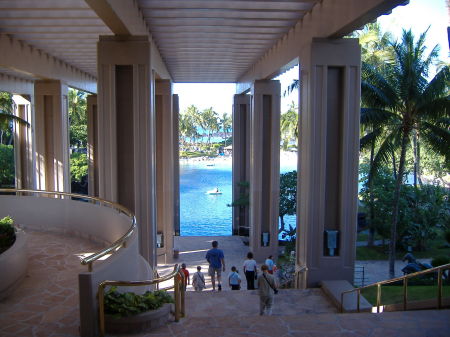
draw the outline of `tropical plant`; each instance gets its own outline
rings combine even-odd
[[[207,130],[208,136],[208,143],[210,146],[211,142],[211,137],[214,132],[218,132],[219,130],[218,116],[216,112],[214,111],[212,107],[209,108],[204,110],[201,114],[201,118],[202,122],[201,125],[206,132]]]
[[[104,294],[105,313],[117,317],[125,317],[139,314],[140,313],[151,310],[156,310],[166,303],[174,303],[173,298],[165,291],[160,290],[152,292],[148,291],[141,295],[130,292],[121,293],[117,291],[117,287],[112,287]]]
[[[290,107],[287,112],[281,114],[280,119],[280,126],[282,145],[283,150],[288,150],[292,148],[297,148],[298,138],[298,108],[296,107],[294,102],[292,102]]]
[[[438,56],[438,47],[433,48],[429,55],[425,54],[425,46],[426,32],[421,35],[416,42],[411,30],[403,32],[401,41],[392,43],[394,56],[388,67],[375,67],[367,63],[363,63],[362,70],[362,101],[367,108],[362,109],[361,122],[386,125],[382,140],[378,143],[371,170],[371,176],[379,170],[381,166],[390,163],[392,153],[400,152],[393,202],[390,235],[389,260],[389,270],[390,276],[394,277],[394,271],[400,192],[404,179],[406,155],[414,133],[418,133],[427,150],[436,152],[448,159],[450,155],[450,133],[448,121],[450,116],[448,93],[448,86],[450,75],[449,67],[445,66],[429,81],[429,68]],[[367,134],[366,138],[378,136],[374,131]]]
[[[68,108],[69,112],[70,134],[70,146],[73,147],[85,148],[87,145],[87,105],[86,94],[85,92],[70,88],[68,94]]]
[[[281,221],[280,231],[285,231],[284,215],[292,215],[296,214],[296,206],[297,198],[296,200],[297,192],[297,171],[291,171],[280,175],[280,192],[279,211],[280,223]]]
[[[227,144],[228,134],[231,130],[232,128],[232,118],[227,113],[223,113],[222,117],[220,119],[220,123],[222,127],[223,131],[224,139],[224,145],[226,148]]]
[[[15,180],[14,152],[13,145],[8,145],[0,144],[0,186],[9,187],[14,186]]]
[[[0,254],[7,250],[9,248],[13,245],[16,239],[15,231],[14,227],[14,223],[13,219],[9,216],[7,216],[1,219],[0,220]]]

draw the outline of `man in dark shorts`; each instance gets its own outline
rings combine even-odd
[[[213,240],[212,245],[213,248],[208,251],[206,255],[206,260],[208,261],[209,265],[208,273],[211,277],[212,284],[213,288],[213,291],[215,291],[215,276],[217,273],[218,289],[220,291],[222,290],[221,283],[221,274],[222,270],[225,271],[225,264],[223,251],[217,248],[218,246],[218,242]]]

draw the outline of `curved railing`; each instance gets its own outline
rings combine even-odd
[[[381,303],[381,285],[402,281],[403,281],[403,310],[407,311],[408,295],[408,279],[427,274],[437,274],[437,283],[436,306],[438,309],[442,309],[443,280],[444,270],[450,269],[450,264],[446,264],[440,266],[401,276],[402,277],[395,278],[374,283],[366,286],[345,291],[341,293],[341,306],[340,311],[343,312],[344,295],[353,292],[357,292],[357,312],[360,312],[360,303],[361,291],[365,289],[373,287],[377,287],[377,313],[381,312],[380,311]]]
[[[143,286],[156,285],[156,288],[160,290],[167,290],[174,289],[175,315],[175,321],[178,322],[180,318],[185,316],[185,300],[184,273],[180,272],[180,268],[178,264],[176,264],[173,270],[170,274],[152,280],[136,281],[111,281],[107,280],[100,283],[98,287],[99,317],[99,326],[100,336],[105,336],[105,323],[104,300],[104,294],[106,286]],[[175,283],[171,286],[159,289],[159,283],[169,280],[173,278]]]
[[[123,206],[119,204],[95,197],[84,195],[71,193],[52,191],[20,189],[0,189],[0,194],[9,194],[13,193],[19,196],[23,194],[27,194],[50,195],[54,196],[75,198],[89,201],[92,203],[98,203],[102,205],[110,207],[124,214],[130,218],[131,224],[127,232],[118,239],[105,248],[81,259],[81,265],[88,265],[88,270],[92,272],[92,266],[94,262],[106,255],[115,253],[119,247],[124,247],[128,238],[132,235],[136,228],[136,219],[133,213]]]

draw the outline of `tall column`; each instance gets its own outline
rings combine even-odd
[[[341,279],[353,282],[355,253],[355,240],[357,217],[357,195],[359,140],[360,94],[360,49],[357,39],[345,39],[333,40],[317,39],[312,42],[309,50],[304,50],[300,60],[300,93],[301,97],[299,149],[300,153],[298,193],[297,207],[298,211],[297,224],[297,276],[298,286],[305,287],[317,286],[320,280]]]
[[[252,90],[252,104],[250,118],[250,241],[250,248],[254,254],[256,259],[262,259],[270,255],[277,256],[278,244],[279,189],[280,169],[280,86],[280,81],[272,81],[260,80],[253,83]]]
[[[35,82],[35,119],[36,159],[37,181],[37,189],[55,191],[70,192],[69,150],[69,137],[68,106],[67,96],[68,92],[68,87],[60,81],[52,80],[40,80]]]
[[[174,188],[173,186],[174,194],[174,201],[175,205],[174,214],[174,234],[179,237],[180,233],[180,189],[179,150],[179,98],[177,94],[173,94],[173,104],[172,108],[173,112],[173,127],[174,157],[174,161],[173,165],[174,169]]]
[[[88,136],[87,143],[88,171],[88,195],[98,197],[99,195],[99,190],[98,185],[99,181],[98,174],[98,156],[97,152],[98,142],[98,114],[97,99],[97,95],[89,95],[87,98],[87,132]]]
[[[174,155],[175,151],[174,144],[174,123],[172,103],[173,103],[172,90],[172,85],[170,80],[156,80],[155,85],[155,106],[156,128],[156,172],[157,212],[157,238],[159,243],[158,255],[165,254],[170,256],[173,250],[175,200],[174,181]]]
[[[98,153],[99,196],[126,206],[136,214],[139,231],[140,252],[153,268],[156,264],[156,226],[155,203],[155,133],[153,103],[154,88],[153,77],[151,70],[151,46],[147,36],[100,36],[98,47]]]
[[[16,188],[23,189],[35,189],[36,185],[35,159],[34,152],[33,130],[32,126],[34,122],[34,118],[32,118],[31,99],[18,95],[13,95],[14,107],[14,115],[29,123],[28,125],[14,121],[14,136],[15,172]]]
[[[251,96],[244,94],[239,95],[234,95],[233,113],[232,117],[233,123],[233,133],[232,137],[233,141],[232,150],[232,200],[235,201],[248,195],[249,191],[248,186],[250,179],[250,118]],[[242,206],[236,206],[232,208],[232,214],[233,218],[232,225],[232,229],[233,235],[249,236],[249,207],[246,205]]]

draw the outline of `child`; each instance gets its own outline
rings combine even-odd
[[[231,272],[228,277],[229,282],[229,286],[230,286],[232,290],[240,290],[241,277],[240,277],[235,266],[234,265],[231,269]]]
[[[181,271],[184,275],[184,289],[186,292],[187,285],[190,284],[190,279],[189,272],[186,268],[186,264],[184,262],[181,266]]]
[[[205,283],[205,279],[203,274],[201,271],[201,266],[197,266],[197,272],[193,274],[193,277],[192,284],[196,292],[197,291],[201,291],[206,287]]]

